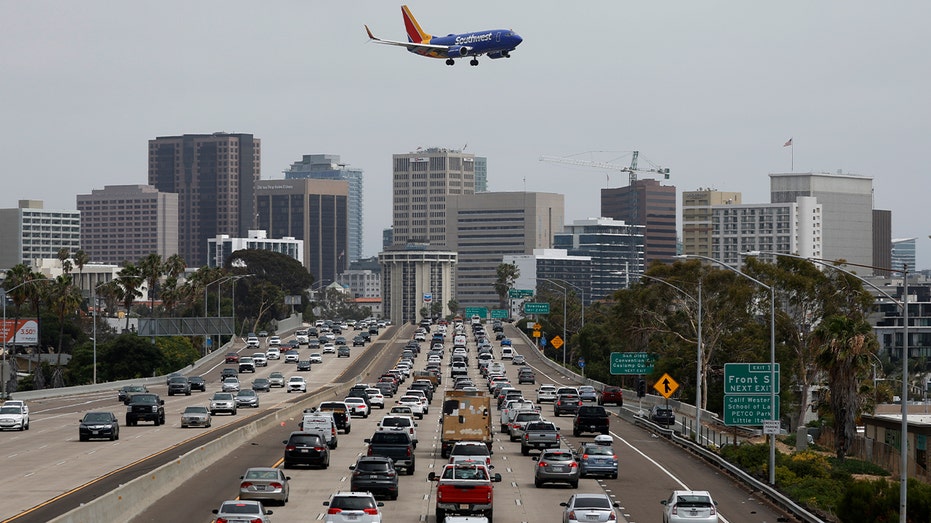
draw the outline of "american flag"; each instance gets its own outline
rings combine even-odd
[[[784,147],[788,147],[793,145],[793,140],[791,137],[789,140],[784,143]]]

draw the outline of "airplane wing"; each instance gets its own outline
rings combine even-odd
[[[417,54],[424,55],[432,55],[438,52],[444,52],[448,51],[450,47],[445,45],[440,45],[409,42],[405,42],[386,40],[375,37],[366,24],[365,27],[366,31],[371,41],[378,43],[404,47]]]

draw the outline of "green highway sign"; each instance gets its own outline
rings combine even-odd
[[[533,296],[535,292],[531,289],[513,289],[513,288],[508,291],[509,298],[513,299],[517,299],[525,297]]]
[[[525,314],[550,314],[550,304],[543,302],[528,302],[523,305]]]
[[[615,375],[638,375],[649,374],[653,372],[654,367],[653,363],[655,358],[652,354],[641,352],[627,352],[623,353],[615,352],[610,353],[610,374]]]
[[[771,416],[770,406],[772,397],[768,395],[756,395],[730,394],[724,396],[724,421],[727,426],[737,425],[746,426],[763,425],[763,421],[770,420]],[[780,401],[777,395],[775,419],[779,420],[779,411]]]
[[[724,370],[724,394],[756,395],[772,395],[771,378],[771,365],[767,363],[726,363]],[[775,371],[775,393],[779,395],[780,369],[778,362]]]
[[[465,307],[465,313],[467,318],[471,318],[473,316],[477,316],[483,319],[488,317],[488,311],[487,307]]]
[[[496,319],[504,319],[508,318],[508,309],[491,309],[491,318]]]

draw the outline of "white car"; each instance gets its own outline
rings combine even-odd
[[[325,354],[335,354],[336,352],[336,348],[334,343],[325,343],[322,347],[322,353]]]
[[[295,333],[295,339],[299,344],[304,345],[308,344],[309,340],[308,331],[304,330],[300,330]]]
[[[323,358],[321,353],[315,353],[310,353],[308,358],[311,363],[314,364],[322,364],[323,362]]]
[[[263,367],[267,366],[267,357],[266,353],[259,352],[252,355],[253,364],[258,367],[259,366]]]
[[[411,416],[388,414],[377,425],[379,431],[400,432],[406,432],[409,434],[415,449],[417,444],[417,434],[416,429],[417,425]]]
[[[297,363],[299,360],[299,354],[297,350],[292,349],[285,352],[284,359],[284,363]]]
[[[289,378],[287,386],[287,393],[296,392],[307,392],[307,387],[306,382],[304,378],[299,376],[293,376]]]
[[[29,414],[24,406],[4,404],[0,409],[0,430],[19,430],[21,431],[29,429]]]
[[[556,398],[556,386],[547,384],[545,385],[541,385],[537,392],[536,398],[537,403],[548,402],[554,402]]]
[[[424,408],[421,401],[423,397],[411,395],[400,396],[398,401],[398,405],[409,407],[416,418],[421,420],[424,416]]]
[[[240,389],[240,382],[238,378],[234,377],[228,377],[223,379],[221,389],[224,392],[238,392]]]
[[[266,352],[266,358],[269,360],[273,359],[278,360],[281,358],[280,348],[276,346],[268,348]]]
[[[382,523],[382,513],[380,508],[385,504],[376,500],[371,492],[355,492],[341,491],[333,494],[329,500],[322,503],[328,508],[324,517],[324,523]]]
[[[360,397],[348,397],[343,400],[349,409],[352,415],[358,415],[367,418],[370,413],[370,407],[365,401],[365,399]]]
[[[693,491],[677,490],[672,492],[669,498],[661,501],[664,506],[663,517],[663,523],[715,523],[719,521],[717,514],[716,503],[708,491]]]
[[[281,340],[279,336],[275,335],[269,338],[268,343],[271,346],[280,346],[281,342]]]
[[[248,347],[252,347],[256,348],[259,347],[260,343],[259,338],[255,336],[249,336],[247,339],[246,343]]]
[[[369,397],[369,402],[370,408],[375,408],[376,406],[381,409],[385,409],[384,396],[378,388],[367,388],[366,391]]]

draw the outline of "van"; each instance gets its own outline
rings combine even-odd
[[[302,432],[310,434],[319,434],[328,445],[330,449],[337,449],[337,426],[334,418],[332,412],[313,411],[304,413],[300,426]]]
[[[508,346],[506,346],[501,348],[501,358],[504,359],[512,359],[514,356],[515,352],[513,348]]]

